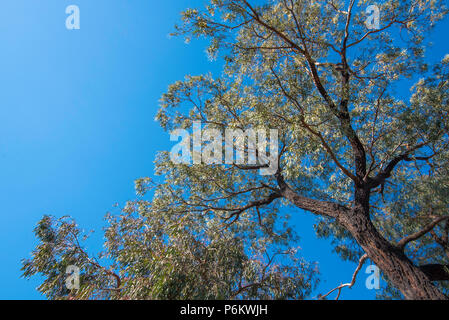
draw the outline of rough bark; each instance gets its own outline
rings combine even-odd
[[[368,208],[369,198],[369,189],[357,188],[356,195],[355,204],[352,210],[343,215],[339,215],[338,221],[349,231],[368,256],[383,272],[389,279],[402,293],[406,299],[417,300],[439,300],[448,299],[431,281],[430,272],[425,273],[426,270],[414,265],[412,261],[405,255],[402,249],[389,243],[377,230],[370,220]]]
[[[449,299],[431,282],[434,281],[446,280],[449,276],[448,268],[442,265],[438,265],[416,266],[404,253],[403,248],[392,244],[383,237],[377,230],[370,219],[369,208],[369,201],[371,189],[367,185],[360,187],[356,187],[354,203],[352,208],[348,208],[334,203],[316,200],[300,196],[289,187],[282,177],[281,173],[277,173],[277,178],[280,189],[280,195],[292,202],[295,206],[308,211],[333,218],[350,233],[372,261],[378,266],[389,279],[396,288],[400,290],[406,299],[413,300],[445,300]]]

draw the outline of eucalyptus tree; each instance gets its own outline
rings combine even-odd
[[[294,232],[283,220],[291,213],[301,215],[307,210],[315,215],[317,236],[331,239],[337,253],[344,259],[359,262],[357,272],[368,257],[378,266],[388,283],[384,296],[412,299],[447,299],[449,244],[448,116],[449,56],[432,65],[425,56],[429,31],[448,11],[441,0],[340,1],[290,0],[257,1],[241,0],[211,0],[205,8],[189,9],[182,13],[183,23],[176,28],[176,34],[187,38],[203,37],[211,41],[207,51],[210,59],[223,59],[223,74],[217,78],[210,75],[190,76],[173,84],[163,96],[157,118],[164,130],[188,129],[198,120],[205,127],[216,130],[262,128],[279,130],[278,170],[272,175],[259,175],[259,169],[266,167],[266,163],[248,165],[234,164],[175,164],[166,151],[157,157],[157,173],[165,178],[164,182],[156,186],[153,198],[148,202],[137,201],[133,209],[140,216],[112,222],[106,233],[108,254],[129,284],[120,284],[114,294],[133,297],[159,296],[153,292],[168,292],[161,297],[191,297],[184,290],[199,290],[195,297],[233,297],[236,293],[251,292],[250,297],[294,298],[307,296],[314,283],[313,268],[286,250],[295,240]],[[24,263],[25,276],[43,272],[52,281],[55,266],[47,263],[48,243],[42,238],[41,246],[36,249],[34,258]],[[292,260],[281,259],[280,265],[269,269],[268,279],[261,259],[254,258],[264,251],[267,255],[288,252]],[[366,10],[373,3],[380,12],[379,27],[370,26]],[[189,250],[206,254],[204,262],[210,264],[193,272],[195,264]],[[171,281],[189,282],[200,284],[192,288],[167,285]],[[138,181],[138,191],[146,191],[146,179]],[[207,273],[217,264],[218,274]],[[250,266],[250,272],[240,264],[242,260]],[[177,273],[181,265],[190,270]],[[172,257],[177,262],[167,262],[165,256]],[[147,247],[148,239],[159,239]],[[66,255],[68,249],[55,246]],[[205,281],[210,285],[211,291],[204,289]],[[54,282],[48,282],[45,288],[54,287]],[[200,276],[202,270],[212,277]],[[170,239],[177,239],[173,248]],[[243,275],[243,282],[234,278]]]
[[[45,215],[34,230],[39,243],[32,253],[32,259],[23,261],[23,275],[28,278],[38,274],[44,279],[37,289],[49,299],[111,299],[115,300],[170,299],[304,299],[310,295],[317,281],[316,267],[298,256],[298,248],[290,247],[294,240],[288,229],[282,234],[274,234],[273,230],[265,231],[266,237],[252,225],[225,227],[217,221],[190,209],[185,205],[174,202],[167,205],[163,196],[156,201],[165,202],[162,209],[143,200],[127,203],[120,216],[107,215],[108,226],[105,230],[104,251],[97,256],[88,250],[84,242],[87,236],[70,217],[57,218]]]

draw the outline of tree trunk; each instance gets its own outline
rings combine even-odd
[[[406,299],[417,300],[435,300],[448,299],[429,279],[426,275],[419,267],[415,266],[411,260],[406,257],[402,250],[390,244],[377,230],[372,223],[369,217],[368,205],[369,194],[364,193],[362,189],[356,193],[356,204],[352,210],[338,219],[341,224],[349,231],[368,256],[383,272],[386,275],[396,288],[400,290]]]

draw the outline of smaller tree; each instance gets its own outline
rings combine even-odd
[[[178,203],[179,197],[172,197],[173,185],[157,186],[153,202],[139,200],[127,203],[120,216],[107,215],[108,226],[105,230],[105,250],[97,259],[89,254],[82,244],[86,238],[73,220],[67,217],[57,219],[45,215],[34,230],[39,243],[28,260],[24,260],[22,270],[25,278],[38,274],[44,276],[44,281],[37,289],[50,299],[303,299],[310,294],[316,283],[316,270],[313,265],[304,261],[291,246],[297,239],[288,228],[278,235],[275,231],[241,221],[236,221],[230,225],[224,225],[222,220],[207,214],[199,214],[187,206]],[[69,275],[65,272],[70,264],[80,268],[79,289],[68,289],[66,283]],[[137,189],[144,193],[148,186],[148,179],[137,180]]]

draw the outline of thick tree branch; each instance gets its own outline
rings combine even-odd
[[[333,218],[338,218],[342,214],[346,213],[349,209],[343,206],[333,202],[323,201],[313,199],[301,196],[291,189],[285,181],[280,172],[277,172],[276,176],[280,189],[280,193],[284,198],[288,200],[297,207],[304,210],[309,211],[316,214],[325,216]]]

